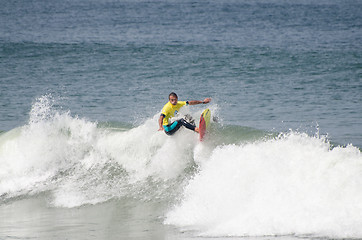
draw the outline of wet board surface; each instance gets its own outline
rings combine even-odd
[[[200,141],[203,141],[205,136],[207,132],[207,130],[209,126],[211,114],[211,111],[209,109],[205,109],[202,113],[200,118],[199,129],[199,137]]]

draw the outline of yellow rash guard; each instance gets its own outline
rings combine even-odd
[[[176,105],[173,105],[169,102],[165,104],[162,110],[161,114],[165,116],[163,120],[163,125],[166,126],[170,124],[169,119],[173,117],[179,110],[182,106],[187,105],[188,105],[188,102],[184,101],[178,101]]]

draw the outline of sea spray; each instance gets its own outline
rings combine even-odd
[[[182,201],[166,215],[165,223],[175,225],[182,228],[197,231],[200,236],[239,236],[294,235],[302,236],[306,235],[336,237],[362,237],[362,159],[361,152],[356,148],[352,146],[332,148],[328,141],[315,137],[310,137],[305,134],[292,132],[274,139],[239,145],[231,145],[219,146],[214,149],[209,159],[200,167],[199,171],[186,187],[184,192]]]
[[[171,137],[157,130],[158,113],[140,125],[132,128],[107,128],[85,119],[71,116],[70,112],[57,109],[54,102],[46,96],[34,103],[28,124],[0,135],[0,197],[3,202],[40,193],[46,193],[48,202],[51,206],[71,208],[89,204],[96,204],[115,199],[129,198],[144,201],[164,202],[168,205],[178,202],[165,216],[165,223],[196,231],[203,236],[257,236],[294,234],[300,236],[309,235],[335,237],[361,237],[362,196],[361,189],[362,180],[361,153],[355,146],[333,147],[326,139],[301,133],[292,132],[273,138],[273,134],[243,127],[213,125],[211,136],[207,141],[199,143],[196,133],[183,129]]]
[[[1,136],[2,139],[0,148],[1,180],[0,195],[16,196],[29,192],[38,192],[44,191],[48,188],[39,188],[39,186],[49,186],[53,178],[57,176],[60,172],[65,172],[70,169],[91,150],[92,143],[96,137],[96,124],[77,118],[71,117],[68,112],[63,113],[56,111],[52,108],[54,101],[49,95],[39,98],[33,105],[30,115],[29,124],[11,131]]]
[[[166,199],[173,196],[175,190],[185,178],[184,170],[193,164],[193,141],[197,142],[197,134],[184,130],[177,134],[172,138],[157,130],[157,122],[158,114],[141,125],[130,129],[109,129],[102,127],[98,127],[96,123],[77,117],[71,116],[70,111],[63,111],[54,107],[56,101],[50,96],[46,95],[38,99],[33,105],[30,115],[29,124],[0,135],[0,197],[4,201],[21,196],[31,195],[43,192],[48,192],[51,205],[65,207],[72,207],[103,202],[113,198],[132,197],[140,199]]]

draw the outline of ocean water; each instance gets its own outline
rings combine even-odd
[[[285,0],[156,1],[92,0],[57,1],[51,0],[1,1],[0,16],[0,239],[275,239],[279,240],[302,239],[362,239],[362,14],[362,0],[289,1]],[[171,91],[177,92],[180,100],[201,100],[211,96],[211,104],[184,107],[180,114],[191,114],[197,121],[204,108],[209,107],[213,117],[207,138],[201,143],[196,134],[183,128],[172,138],[157,130],[159,114]]]

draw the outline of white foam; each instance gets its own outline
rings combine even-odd
[[[41,183],[54,176],[59,172],[70,168],[86,155],[90,150],[96,138],[96,124],[80,119],[71,117],[66,113],[61,114],[57,113],[44,117],[47,114],[41,109],[42,114],[37,119],[35,112],[31,117],[29,125],[13,130],[1,136],[0,155],[0,177],[1,181],[0,188],[0,195],[5,194],[16,194],[17,191],[30,191],[34,190],[34,184]]]
[[[339,147],[330,150],[330,145],[324,140],[308,136],[304,134],[291,133],[285,136],[272,140],[242,145],[232,145],[217,147],[213,152],[209,160],[202,165],[199,172],[186,188],[182,202],[167,214],[165,223],[196,231],[203,236],[255,236],[292,234],[303,235],[310,234],[335,237],[362,237],[362,161],[361,152],[353,146]]]
[[[29,125],[11,131],[0,136],[0,196],[12,197],[29,193],[36,193],[49,190],[53,197],[52,202],[55,206],[70,207],[101,202],[112,198],[126,195],[132,191],[130,184],[137,184],[143,181],[147,183],[149,177],[155,180],[165,181],[179,177],[192,159],[194,144],[197,140],[197,135],[190,131],[183,129],[173,137],[169,137],[162,132],[158,132],[158,114],[140,126],[124,131],[115,131],[97,128],[97,124],[77,117],[72,117],[69,112],[62,112],[54,108],[54,100],[48,95],[38,99],[31,111]]]
[[[295,234],[300,235],[310,234],[334,237],[362,237],[362,163],[361,152],[353,146],[331,148],[329,143],[316,137],[310,137],[305,134],[291,133],[276,139],[238,145],[215,146],[210,142],[199,142],[197,134],[184,128],[171,137],[157,131],[158,114],[138,127],[123,131],[113,131],[109,129],[98,128],[96,123],[72,116],[69,112],[64,112],[54,109],[52,100],[42,98],[34,104],[28,125],[0,135],[0,196],[4,199],[26,194],[34,194],[49,190],[51,205],[63,207],[72,207],[103,202],[113,198],[130,197],[142,197],[148,199],[153,196],[164,196],[175,181],[183,186],[193,172],[185,170],[195,162],[199,166],[196,174],[186,187],[182,202],[167,214],[165,222],[184,228],[195,230],[202,236],[242,236]],[[152,181],[156,182],[154,187]]]

